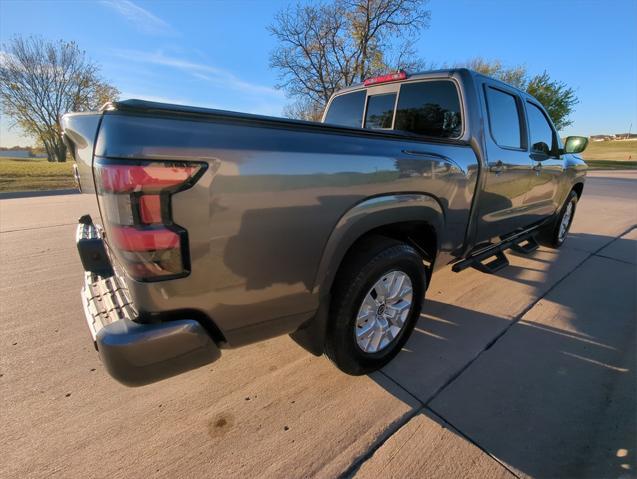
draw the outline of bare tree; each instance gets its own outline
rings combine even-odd
[[[308,100],[300,99],[285,106],[282,113],[284,117],[317,122],[321,120],[323,111],[321,104]]]
[[[73,42],[60,41],[49,42],[37,37],[15,37],[7,44],[3,45],[0,54],[0,97],[3,112],[13,120],[24,132],[33,137],[44,147],[50,161],[66,161],[66,149],[62,140],[59,120],[61,115],[70,111],[84,111],[97,109],[103,104],[118,97],[119,91],[99,77],[99,67],[94,63],[86,59],[85,53]]]
[[[269,30],[279,43],[270,56],[270,65],[279,71],[279,86],[296,102],[286,108],[286,113],[297,118],[314,119],[318,117],[334,91],[378,74],[400,69],[414,70],[422,66],[423,62],[416,57],[413,46],[421,31],[428,27],[430,12],[424,8],[428,0],[332,0],[319,3],[302,3],[279,12]]]

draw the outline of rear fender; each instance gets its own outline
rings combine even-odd
[[[320,297],[320,305],[316,315],[291,335],[301,346],[316,355],[322,355],[329,310],[330,291],[337,272],[347,252],[358,239],[375,229],[393,224],[415,221],[424,222],[433,228],[438,238],[444,230],[444,215],[442,207],[433,197],[423,194],[395,194],[370,198],[356,205],[343,215],[333,230],[324,249],[315,282],[314,293]]]
[[[345,255],[354,242],[367,233],[375,229],[393,224],[413,221],[426,222],[435,230],[437,238],[441,238],[445,222],[443,209],[436,199],[430,195],[420,194],[404,194],[386,195],[370,198],[358,204],[346,212],[337,223],[330,236],[324,249],[315,282],[315,293],[322,297],[328,294],[339,267]]]

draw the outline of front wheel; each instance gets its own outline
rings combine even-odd
[[[554,248],[559,248],[565,242],[573,220],[578,200],[578,196],[575,191],[571,191],[568,196],[555,222],[553,222],[540,234],[540,242],[545,245]]]
[[[335,286],[325,349],[327,356],[344,372],[354,375],[365,374],[378,369],[385,365],[399,352],[411,333],[420,314],[426,286],[426,276],[422,258],[415,249],[404,243],[384,238],[375,238],[360,245],[345,261],[338,275]]]

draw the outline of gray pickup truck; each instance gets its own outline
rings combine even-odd
[[[456,272],[472,266],[490,274],[509,264],[504,253],[510,247],[527,254],[541,244],[556,248],[564,242],[583,188],[587,165],[575,155],[585,149],[587,138],[569,137],[562,143],[544,108],[535,98],[506,84],[463,68],[410,75],[401,72],[375,78],[336,93],[330,100],[321,123],[308,122],[134,100],[109,103],[100,112],[68,114],[62,118],[64,138],[75,160],[76,179],[87,200],[98,201],[99,218],[81,217],[76,239],[85,274],[82,302],[93,341],[106,368],[115,379],[127,385],[143,385],[219,360],[221,351],[287,333],[313,354],[326,354],[344,373],[364,374],[382,367],[402,349],[420,315],[431,273],[448,265]]]

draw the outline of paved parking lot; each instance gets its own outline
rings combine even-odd
[[[445,269],[433,278],[420,322],[403,352],[384,371],[355,379],[339,372],[324,358],[312,357],[286,336],[225,353],[220,361],[206,367],[144,388],[128,389],[108,378],[90,342],[79,299],[82,277],[73,239],[76,218],[88,211],[81,195],[0,199],[0,363],[2,477],[333,477],[341,475],[361,477],[634,477],[637,469],[636,317],[637,305],[637,172],[594,172],[587,181],[569,240],[560,252],[542,248],[528,257],[510,254],[511,266],[491,276],[472,270],[457,274]]]

